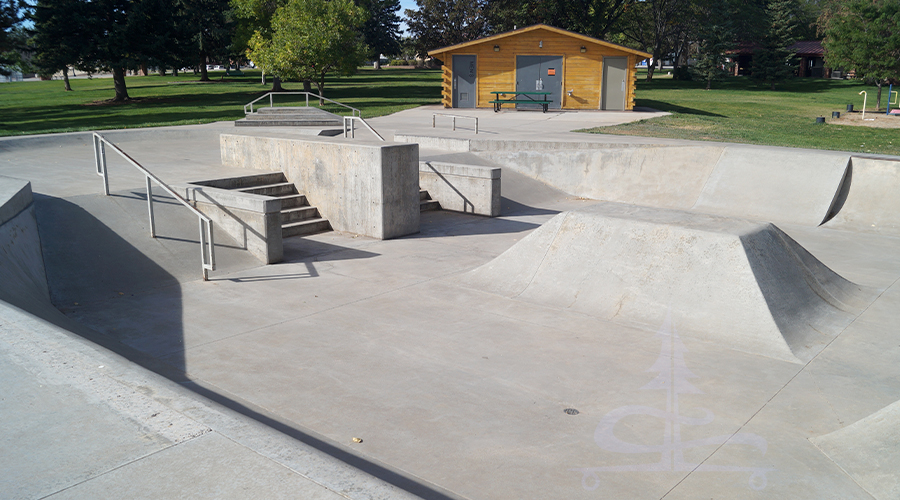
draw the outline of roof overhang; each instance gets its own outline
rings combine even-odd
[[[610,48],[646,59],[652,57],[652,54],[641,51],[577,33],[543,24],[538,24],[462,43],[429,51],[428,55],[432,57],[437,57],[441,54],[462,49],[476,45],[487,43],[491,43],[510,36],[516,35],[538,30],[542,30],[567,36],[577,39],[583,42]]]

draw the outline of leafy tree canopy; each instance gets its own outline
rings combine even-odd
[[[16,39],[14,30],[22,20],[19,14],[19,2],[16,0],[0,0],[0,75],[9,75],[11,72],[8,66],[13,66],[17,62],[17,58],[15,54],[16,45]]]
[[[882,86],[890,81],[900,79],[900,7],[900,0],[841,0],[828,5],[820,18],[820,25],[824,28],[825,38],[823,44],[826,51],[826,61],[832,67],[855,71],[857,77],[865,79],[878,87],[878,94],[876,106],[880,108]]]
[[[366,19],[366,12],[349,0],[288,0],[283,6],[276,9],[271,18],[270,37],[266,37],[261,31],[257,31],[250,40],[248,55],[260,68],[283,79],[311,80],[315,82],[320,95],[324,95],[325,77],[328,73],[351,75],[363,60],[368,49],[362,41],[359,32]]]
[[[766,13],[768,22],[768,27],[759,48],[754,52],[751,77],[755,80],[769,84],[774,91],[777,82],[781,82],[792,76],[796,61],[794,54],[789,48],[795,42],[794,35],[797,31],[798,13],[798,4],[793,0],[770,0]]]
[[[368,58],[378,58],[380,54],[389,55],[397,55],[401,52],[400,39],[400,18],[398,14],[400,7],[400,0],[355,0],[356,5],[360,6],[368,12],[368,18],[361,29],[363,40],[370,49]]]
[[[541,23],[602,39],[612,30],[629,7],[637,3],[637,0],[488,0],[487,5],[491,33],[496,33]]]
[[[416,0],[417,9],[406,9],[405,13],[409,32],[416,42],[416,49],[419,54],[425,54],[430,50],[477,39],[488,34],[488,24],[485,14],[486,1],[482,0]]]

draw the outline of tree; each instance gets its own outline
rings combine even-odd
[[[824,30],[825,38],[823,43],[827,63],[832,67],[841,67],[847,70],[854,70],[857,76],[878,87],[876,110],[881,108],[882,86],[893,79],[900,79],[900,3],[896,0],[842,0],[833,2],[824,9],[820,19],[820,27]]]
[[[690,4],[689,0],[648,0],[638,3],[629,8],[622,19],[622,32],[625,36],[653,54],[653,61],[660,60],[673,49],[677,49],[680,41],[680,35],[684,30],[684,25],[680,20],[686,16]],[[654,75],[655,65],[649,65],[646,80],[651,81]]]
[[[796,60],[794,54],[789,48],[794,42],[794,34],[797,29],[798,12],[796,3],[792,0],[771,0],[766,11],[769,22],[769,26],[759,48],[754,51],[752,63],[751,78],[770,85],[771,90],[775,90],[776,84],[785,80],[792,76]]]
[[[15,49],[17,49],[15,41],[14,30],[22,21],[19,12],[19,4],[17,0],[0,0],[0,75],[8,75],[12,72],[8,67],[14,65],[16,61]]]
[[[326,74],[333,72],[342,75],[352,75],[364,59],[367,49],[361,38],[359,31],[366,19],[365,11],[353,4],[352,0],[289,0],[286,4],[276,10],[271,19],[271,37],[267,38],[257,31],[250,41],[249,56],[264,70],[280,77],[315,81],[319,95],[324,96]]]
[[[180,59],[187,61],[194,60],[199,67],[201,75],[200,81],[209,81],[207,66],[210,58],[225,59],[230,55],[232,38],[234,34],[234,23],[230,18],[230,0],[176,0],[176,5],[178,9],[177,24],[179,33],[178,38],[182,46]]]
[[[416,0],[417,10],[406,9],[405,13],[409,32],[416,41],[416,50],[421,54],[425,54],[430,50],[477,39],[488,34],[488,24],[485,15],[485,0]]]
[[[115,91],[115,102],[129,99],[125,78],[125,70],[137,68],[149,59],[159,55],[162,48],[160,38],[167,34],[169,28],[173,23],[171,16],[173,9],[170,0],[92,0],[84,3],[86,8],[85,18],[89,20],[86,31],[89,38],[88,45],[83,49],[79,63],[82,70],[91,71],[98,69],[112,71]]]
[[[602,39],[614,28],[630,6],[637,4],[637,0],[527,0],[523,2],[515,0],[488,0],[487,7],[491,33],[508,31],[515,28],[541,23]]]
[[[32,44],[36,54],[33,62],[39,74],[54,74],[59,71],[63,72],[66,92],[72,90],[68,77],[68,68],[78,64],[81,50],[90,39],[83,29],[89,22],[84,18],[85,3],[65,0],[40,0],[34,7],[31,17],[35,33]]]
[[[375,58],[375,69],[380,69],[380,54],[397,55],[401,52],[400,39],[400,18],[397,13],[400,8],[400,0],[355,0],[356,5],[365,9],[368,13],[368,18],[361,30],[364,42],[369,48],[368,58]]]
[[[695,70],[702,79],[706,80],[706,90],[710,90],[713,81],[720,79],[728,74],[727,68],[728,53],[734,46],[736,28],[732,21],[737,13],[730,4],[713,0],[708,2],[697,9],[698,34],[699,42]]]
[[[249,56],[251,39],[260,38],[271,40],[272,34],[272,19],[278,9],[286,4],[288,0],[232,0],[232,6],[238,21],[232,47],[240,49]],[[271,91],[276,92],[284,91],[281,84],[281,78],[276,75],[273,80]],[[311,91],[311,85],[309,80],[304,80],[304,91]],[[263,84],[265,84],[265,70],[263,70]]]

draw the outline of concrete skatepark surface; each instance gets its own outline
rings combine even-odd
[[[504,164],[501,217],[489,218],[442,211],[423,213],[419,234],[385,242],[336,232],[285,240],[285,262],[264,267],[217,232],[218,269],[207,283],[199,280],[196,220],[173,205],[158,202],[160,239],[148,238],[141,175],[112,162],[111,197],[102,197],[87,134],[0,140],[0,175],[30,180],[51,302],[13,297],[0,304],[0,369],[7,384],[0,412],[3,421],[0,496],[7,498],[249,498],[895,498],[900,455],[894,434],[900,388],[900,352],[896,324],[900,301],[900,256],[897,233],[859,229],[878,190],[871,181],[850,184],[841,209],[821,227],[836,195],[821,187],[814,215],[781,214],[786,223],[694,208],[703,186],[686,202],[607,203],[558,190]],[[228,125],[108,133],[108,137],[170,184],[247,173],[220,165],[218,133],[235,131]],[[681,148],[734,147],[567,133],[578,116],[480,114],[484,132],[511,141],[662,145]],[[775,301],[810,306],[804,325],[783,325],[796,317],[786,311],[766,335],[808,326],[822,332],[814,345],[768,351],[745,346],[747,322],[776,317],[770,293],[789,291]],[[419,134],[430,125],[430,109],[371,120],[380,132]],[[726,326],[748,310],[727,297],[749,289],[719,275],[732,268],[759,291],[754,305],[760,312]],[[421,158],[491,166],[495,159],[471,152],[423,149]],[[745,242],[758,238],[779,243],[756,256],[772,279],[755,276]],[[630,295],[643,298],[616,316],[605,301]],[[772,157],[802,158],[804,151],[760,148]],[[530,266],[536,269],[524,286],[507,290]],[[446,129],[434,136],[454,139],[472,133]],[[518,118],[520,131],[503,129]],[[567,223],[572,229],[543,237]],[[712,166],[695,179],[716,174]]]

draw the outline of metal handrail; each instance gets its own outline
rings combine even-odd
[[[199,217],[201,260],[203,280],[208,281],[208,271],[215,270],[215,258],[212,220],[194,207],[161,180],[110,141],[98,133],[93,132],[93,143],[95,158],[96,173],[103,178],[103,187],[104,195],[109,196],[109,182],[105,148],[107,144],[130,164],[142,172],[145,176],[151,237],[156,239],[155,221],[151,180],[161,187],[166,192]]]
[[[449,114],[445,113],[433,113],[433,120],[432,127],[435,128],[436,126],[436,117],[439,116],[452,117],[452,122],[453,130],[456,131],[456,118],[471,119],[475,120],[475,133],[478,134],[478,118],[469,116]]]
[[[343,137],[347,138],[349,133],[349,138],[355,138],[355,122],[358,121],[362,123],[366,128],[382,141],[386,140],[365,121],[365,120],[360,117],[352,116],[345,116],[343,119]]]
[[[307,92],[270,92],[261,96],[248,104],[244,105],[244,109],[245,115],[248,114],[247,107],[251,107],[249,113],[253,113],[253,104],[269,96],[269,107],[274,107],[273,100],[274,95],[306,95],[306,107],[309,107],[309,98],[311,96],[317,99],[324,100],[337,105],[350,109],[354,116],[361,117],[361,111],[358,109],[311,92]]]

